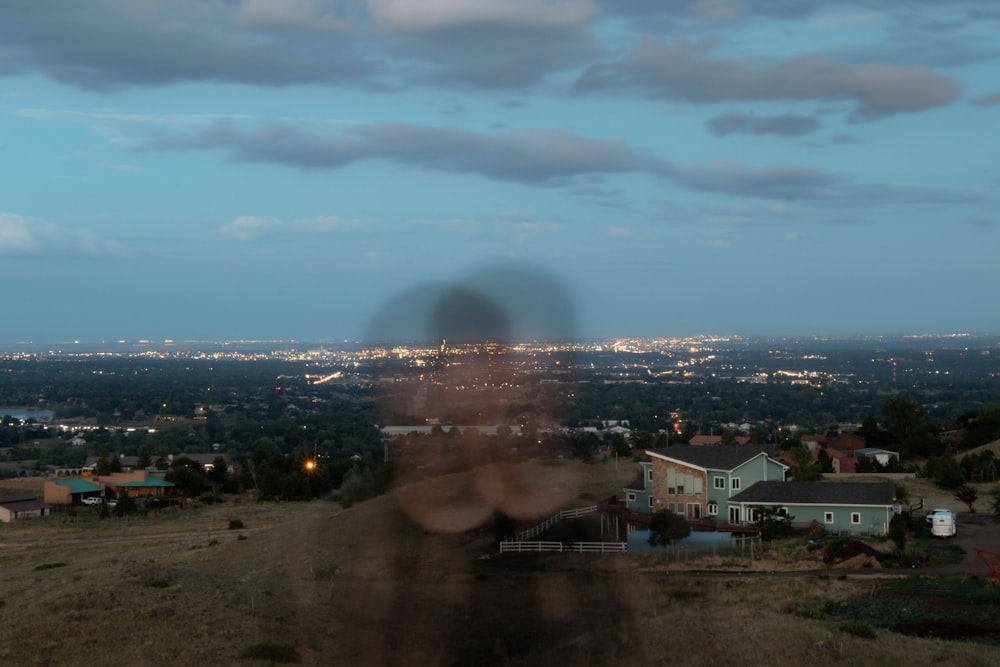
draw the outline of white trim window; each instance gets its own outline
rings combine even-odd
[[[646,477],[647,481],[652,481],[653,479],[653,472],[652,468],[648,468]]]
[[[861,525],[861,512],[851,512],[851,525]]]
[[[721,476],[714,477],[713,485],[715,489],[726,489],[726,482],[725,477]]]
[[[630,492],[626,494],[627,502],[632,502],[636,501],[636,494],[631,492]]]
[[[734,477],[732,478],[731,479],[731,489],[735,491],[740,489],[741,485],[740,484],[740,478],[738,477]]]
[[[651,509],[653,506],[653,498],[654,497],[650,496],[648,498],[648,504]]]
[[[824,515],[824,523],[827,524],[833,524],[834,522],[834,513],[832,512],[825,512]]]
[[[707,514],[710,516],[718,516],[718,502],[712,500],[707,503]]]

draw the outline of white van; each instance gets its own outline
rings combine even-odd
[[[942,537],[950,537],[955,535],[957,531],[957,527],[956,514],[946,509],[936,509],[927,515],[927,522],[932,535]]]

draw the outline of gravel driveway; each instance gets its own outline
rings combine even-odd
[[[927,570],[942,574],[955,574],[964,575],[969,566],[976,558],[976,548],[1000,554],[1000,523],[995,523],[987,515],[979,515],[959,514],[958,519],[957,532],[954,537],[940,539],[950,539],[967,551],[965,557],[961,563],[934,567]],[[982,576],[987,573],[986,565],[980,561],[975,566],[972,572]]]

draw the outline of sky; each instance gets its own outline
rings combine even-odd
[[[6,0],[0,4],[0,279],[6,307],[0,319],[0,343],[129,340],[337,340],[373,336],[373,324],[418,302],[477,285],[516,321],[557,309],[565,331],[579,337],[666,337],[698,334],[821,335],[1000,332],[1000,7],[980,0],[670,0],[91,0],[87,2]]]

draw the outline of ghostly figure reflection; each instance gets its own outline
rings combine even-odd
[[[430,433],[388,446],[394,473],[391,495],[394,504],[376,523],[348,526],[357,532],[357,546],[335,591],[345,609],[338,653],[341,659],[367,665],[394,664],[421,665],[526,664],[557,649],[565,657],[570,633],[578,634],[580,613],[614,614],[617,620],[600,631],[614,634],[625,613],[613,600],[622,592],[602,583],[577,581],[578,574],[536,571],[517,558],[498,557],[494,537],[518,524],[530,525],[578,501],[577,463],[543,456],[540,431],[552,421],[553,408],[535,373],[537,361],[515,351],[519,339],[569,339],[572,327],[572,307],[568,291],[543,272],[524,266],[501,266],[482,271],[453,286],[422,286],[408,290],[390,302],[372,321],[370,339],[433,341],[437,358],[413,376],[383,378],[379,400],[397,420],[436,425]],[[601,638],[599,652],[579,649],[569,657],[574,664],[596,662],[643,664],[641,649]],[[600,610],[585,609],[597,596]]]

